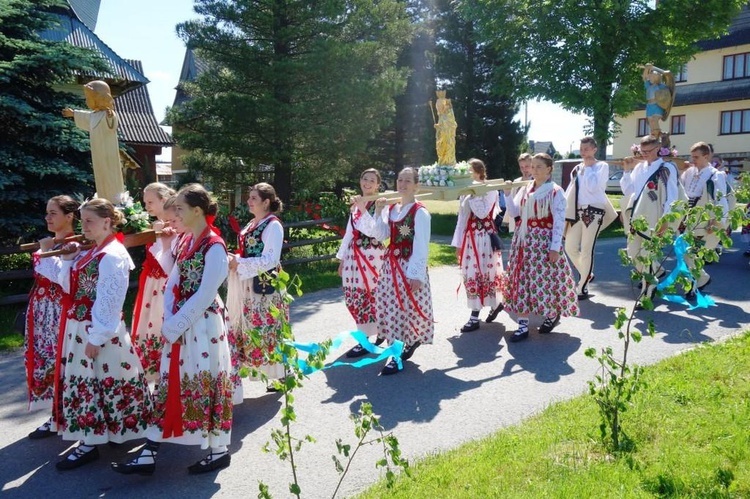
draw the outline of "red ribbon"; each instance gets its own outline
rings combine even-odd
[[[366,255],[362,251],[360,247],[353,241],[352,247],[355,261],[357,264],[358,269],[363,280],[368,294],[372,292],[370,288],[368,280],[366,276],[366,270],[369,270],[373,276],[377,277],[377,271],[373,265],[368,261]]]
[[[149,249],[151,245],[146,245],[146,255],[141,273],[139,277],[139,288],[134,309],[131,332],[131,337],[133,345],[136,345],[136,341],[138,337],[138,333],[137,332],[141,314],[145,291],[145,286],[147,278],[153,269],[154,265],[157,264],[150,252]]]
[[[115,237],[119,243],[124,244],[125,236],[122,232],[117,232],[116,234],[115,232]]]
[[[168,388],[166,404],[163,422],[163,438],[169,438],[170,436],[179,437],[183,435],[183,418],[182,420],[183,408],[181,398],[180,361],[180,343],[176,342],[171,344],[170,359],[170,364],[168,378]]]

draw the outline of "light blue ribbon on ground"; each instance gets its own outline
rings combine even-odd
[[[668,301],[688,306],[688,310],[693,310],[699,308],[705,308],[716,305],[715,301],[711,298],[701,293],[691,272],[685,261],[685,255],[689,249],[683,235],[679,235],[674,241],[673,246],[675,256],[676,266],[664,280],[657,285],[657,290],[661,291],[673,285],[679,276],[683,275],[691,279],[696,293],[696,304],[693,305],[681,295],[671,294],[673,295],[666,294],[662,297]]]
[[[326,365],[321,369],[310,366],[307,361],[298,357],[297,364],[303,374],[308,375],[316,371],[329,369],[334,367],[349,366],[347,367],[360,368],[372,364],[377,363],[392,356],[396,361],[400,370],[402,366],[401,356],[404,345],[402,341],[396,341],[391,345],[385,348],[380,347],[375,345],[370,342],[368,337],[364,332],[357,330],[339,333],[333,340],[329,351],[332,352],[339,349],[345,341],[352,338],[369,352],[376,355],[376,357],[364,358],[354,362],[350,362],[336,361]],[[300,352],[304,352],[310,354],[314,354],[321,350],[320,343],[287,342]]]

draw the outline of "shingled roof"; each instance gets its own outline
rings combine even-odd
[[[102,73],[86,76],[104,79],[110,86],[115,95],[127,92],[134,88],[141,86],[150,81],[140,72],[118,55],[97,36],[89,27],[76,17],[76,13],[71,9],[69,15],[55,14],[59,22],[54,28],[38,33],[43,39],[58,42],[64,42],[79,47],[91,49],[97,52],[109,63],[110,71],[106,73]]]
[[[750,5],[744,5],[737,16],[733,20],[728,30],[728,34],[713,40],[705,40],[698,43],[698,45],[702,50],[706,51],[747,44],[750,44]]]
[[[169,147],[175,145],[170,135],[160,127],[155,117],[146,85],[143,85],[131,91],[115,98],[115,107],[120,119],[119,136],[124,143]],[[141,74],[143,70],[141,60],[125,60]]]
[[[185,54],[181,71],[179,82],[176,88],[176,94],[173,107],[176,107],[190,99],[190,98],[184,90],[183,83],[187,82],[191,82],[195,80],[199,74],[206,70],[208,66],[207,63],[198,57],[193,49],[188,47]]]
[[[101,0],[68,0],[68,4],[72,9],[77,17],[91,30],[95,30],[99,12]]]

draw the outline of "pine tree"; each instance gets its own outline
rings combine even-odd
[[[456,142],[457,158],[462,161],[476,156],[486,162],[490,178],[513,178],[517,172],[517,158],[525,132],[519,122],[513,120],[518,108],[518,102],[502,90],[506,84],[498,85],[494,69],[502,59],[502,55],[490,45],[482,43],[476,21],[458,10],[453,0],[442,0],[438,2],[439,13],[436,23],[436,36],[437,40],[435,64],[438,81],[446,88],[451,99],[458,126]]]
[[[179,24],[178,33],[209,67],[187,89],[192,99],[170,113],[170,122],[175,128],[175,138],[182,147],[204,156],[221,157],[252,169],[268,164],[274,168],[274,185],[281,198],[289,201],[294,191],[306,190],[312,193],[345,177],[377,131],[389,123],[394,110],[394,96],[403,90],[406,73],[395,65],[400,49],[412,35],[402,2],[394,0],[328,0],[317,2],[302,0],[240,0],[233,2],[198,0],[195,9],[204,19]]]
[[[75,75],[94,74],[103,64],[94,53],[68,44],[42,40],[39,33],[53,26],[57,18],[49,13],[64,8],[65,3],[58,0],[0,0],[0,214],[0,245],[13,244],[21,235],[28,239],[45,234],[44,214],[46,201],[57,194],[91,194],[93,181],[87,135],[61,116],[61,109],[82,102],[76,96],[53,90],[54,85],[70,82]]]

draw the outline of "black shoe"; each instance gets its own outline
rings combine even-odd
[[[401,361],[405,361],[409,359],[413,356],[414,352],[420,344],[419,340],[413,344],[409,346],[404,348],[401,355]]]
[[[220,457],[213,459],[214,453],[210,453],[206,458],[188,467],[189,474],[201,474],[225,468],[229,466],[231,462],[231,457],[227,451]]]
[[[56,432],[52,431],[50,422],[49,421],[28,434],[28,439],[34,440],[43,439],[52,436],[56,434]]]
[[[588,290],[586,286],[584,286],[581,293],[577,295],[578,300],[580,301],[585,300],[589,298],[589,294]]]
[[[380,373],[383,376],[396,374],[403,369],[403,364],[400,369],[395,359],[391,358],[382,369]]]
[[[99,459],[99,454],[98,447],[94,446],[92,450],[88,451],[81,451],[79,446],[77,446],[60,461],[56,462],[56,469],[63,471],[72,470]],[[69,459],[69,456],[74,456],[74,459]]]
[[[511,342],[518,342],[527,339],[529,335],[528,328],[524,330],[520,329],[515,331],[509,338],[510,343]]]
[[[379,337],[377,337],[375,342],[374,343],[375,346],[380,346],[384,341],[385,343],[385,338]]]
[[[750,249],[748,249],[743,252],[743,256],[750,257]]]
[[[684,296],[686,300],[691,301],[696,299],[697,298],[696,287],[694,286],[687,292],[686,292]],[[709,277],[708,281],[704,284],[701,286],[697,287],[697,290],[702,291],[711,283],[711,278]]]
[[[539,334],[546,334],[551,333],[554,328],[559,324],[560,320],[560,313],[553,318],[546,317],[539,329]]]
[[[486,323],[492,323],[497,317],[504,309],[504,304],[500,303],[495,309],[491,310],[486,319],[485,320]]]
[[[358,344],[352,348],[348,351],[346,352],[345,356],[348,358],[357,358],[368,354],[369,353],[362,345]]]
[[[141,464],[137,464],[137,458],[127,463],[111,463],[111,469],[118,473],[126,475],[137,474],[147,476],[149,476],[153,474],[155,470],[155,463]]]
[[[480,326],[479,321],[478,319],[470,319],[461,329],[460,331],[464,333],[466,332],[470,332],[478,330]]]

